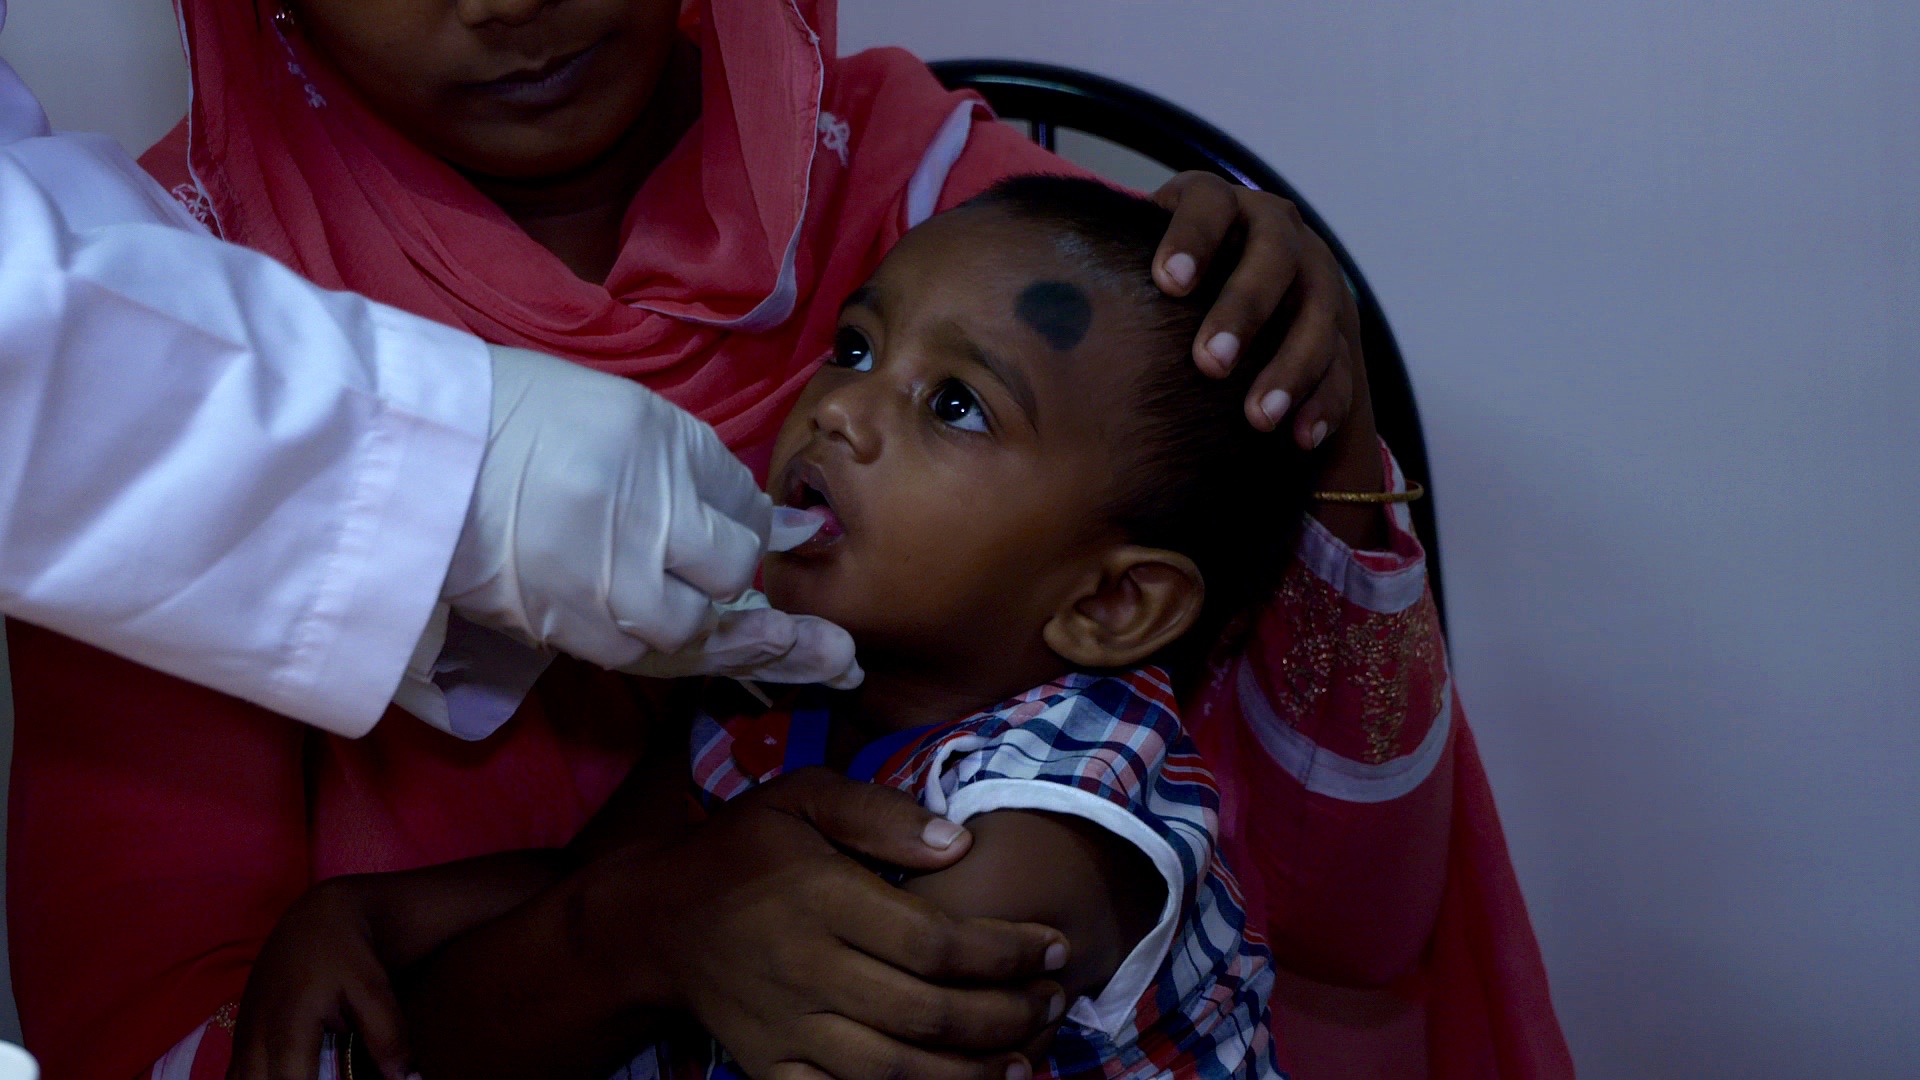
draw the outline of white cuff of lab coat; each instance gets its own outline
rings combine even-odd
[[[468,621],[441,605],[435,609],[393,702],[425,723],[467,741],[488,738],[511,718],[554,658],[554,654],[521,643],[507,636]]]
[[[394,697],[412,651],[439,599],[447,568],[464,522],[485,446],[491,408],[491,362],[484,343],[471,335],[391,309],[374,307],[371,322],[382,411],[377,425],[362,442],[355,496],[345,510],[333,568],[303,629],[310,632],[278,682],[286,699],[273,705],[279,710],[346,737],[365,735]],[[326,714],[313,712],[324,701]]]

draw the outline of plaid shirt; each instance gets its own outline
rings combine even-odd
[[[1213,779],[1180,724],[1175,696],[1162,670],[1145,667],[1121,677],[1074,673],[956,723],[894,734],[866,748],[849,772],[914,794],[927,808],[958,821],[993,810],[1026,809],[1078,815],[1137,845],[1166,878],[1169,900],[1160,920],[1096,998],[1083,998],[1071,1007],[1037,1075],[1062,1078],[1277,1077],[1268,1000],[1273,981],[1268,949],[1246,924],[1239,886],[1216,856],[1218,796]],[[708,801],[730,799],[791,768],[818,763],[825,743],[824,714],[801,709],[720,720],[702,716],[692,734],[693,779]]]

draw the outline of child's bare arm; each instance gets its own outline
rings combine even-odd
[[[1069,964],[1058,976],[1069,1002],[1083,995],[1097,995],[1129,953],[1157,922],[1165,902],[1166,886],[1159,872],[1136,846],[1083,819],[1040,811],[1002,810],[983,814],[966,821],[974,839],[968,854],[952,868],[910,879],[904,887],[958,917],[978,916],[1049,925],[1066,935],[1070,944]]]

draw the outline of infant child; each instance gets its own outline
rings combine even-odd
[[[591,859],[615,844],[662,846],[721,803],[795,770],[823,767],[901,790],[969,831],[972,845],[947,868],[897,882],[949,914],[1045,924],[1068,938],[1050,1025],[1025,1052],[1037,1077],[1277,1077],[1271,1014],[1272,962],[1217,851],[1217,788],[1180,722],[1176,689],[1198,676],[1275,588],[1305,509],[1312,470],[1291,439],[1254,430],[1241,413],[1253,370],[1216,379],[1200,374],[1188,351],[1220,283],[1216,273],[1184,300],[1163,295],[1149,268],[1170,216],[1151,202],[1088,180],[1033,175],[1012,179],[908,232],[844,306],[830,353],[783,426],[772,455],[769,488],[776,502],[818,520],[812,539],[766,561],[765,592],[782,610],[830,619],[852,634],[867,678],[855,691],[810,688],[763,706],[725,683],[706,686],[688,738],[660,738],[563,859]],[[350,891],[318,886],[285,917],[253,968],[236,1038],[250,1061],[278,1041],[297,1062],[332,1019],[329,985],[365,982],[363,969],[411,965],[466,927],[510,908],[561,871],[543,854],[506,852],[460,864],[361,877]],[[739,1077],[740,1067],[704,1032],[665,1035],[624,1069],[625,1077]],[[398,1032],[390,989],[351,994],[357,1028]],[[384,954],[363,961],[366,939],[389,941]]]
[[[852,693],[804,692],[772,709],[710,707],[693,725],[690,766],[699,798],[711,806],[793,769],[821,765],[904,790],[973,833],[973,848],[953,867],[901,883],[952,913],[1052,924],[1071,941],[1063,1017],[1033,1053],[1036,1077],[1274,1077],[1269,952],[1246,924],[1238,887],[1216,852],[1217,791],[1180,722],[1175,689],[1274,587],[1305,505],[1309,469],[1289,440],[1255,432],[1241,416],[1245,380],[1202,376],[1188,352],[1216,284],[1183,301],[1162,294],[1149,269],[1169,216],[1151,202],[1084,179],[1017,177],[911,231],[844,306],[831,355],[813,378],[776,441],[768,489],[777,503],[816,515],[822,527],[804,546],[768,558],[764,588],[779,608],[832,619],[855,637],[867,681]],[[717,1047],[661,1051],[662,1074],[734,1076]]]

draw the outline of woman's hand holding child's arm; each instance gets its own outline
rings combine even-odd
[[[985,813],[967,822],[975,838],[965,858],[950,868],[909,880],[905,887],[954,917],[982,917],[1042,923],[1060,930],[1070,942],[1071,959],[1058,976],[1064,992],[1049,1008],[1049,1029],[1026,1048],[1030,1054],[1045,1054],[1055,1023],[1074,999],[1097,995],[1132,950],[1157,923],[1167,896],[1163,878],[1138,847],[1083,819],[1036,811],[1007,810]]]
[[[829,1076],[845,1080],[907,1076],[935,1080],[1014,1077],[1030,1067],[1013,1053],[1053,1019],[1050,1004],[1061,992],[1054,980],[1070,952],[1058,933],[1037,925],[1017,925],[951,913],[902,893],[835,848],[836,841],[890,866],[934,871],[970,850],[971,835],[927,812],[903,793],[810,768],[775,780],[754,794],[726,805],[702,828],[712,845],[681,850],[676,865],[705,887],[676,890],[681,932],[659,935],[660,964],[689,995],[686,1005],[752,1076],[799,1080]]]
[[[1000,1080],[1027,1067],[1015,1052],[1045,1026],[1057,987],[1046,974],[1067,961],[1062,935],[1046,927],[953,917],[887,884],[841,849],[912,870],[938,870],[968,851],[967,833],[937,819],[900,792],[846,780],[817,769],[780,778],[725,805],[705,824],[668,849],[623,843],[526,904],[448,944],[412,974],[402,994],[416,1055],[427,1077],[536,1077],[598,1080],[643,1048],[658,1020],[675,1012],[692,1013],[758,1078],[860,1080],[907,1075],[935,1080]],[[915,1042],[951,1047],[951,1053],[924,1049]]]

